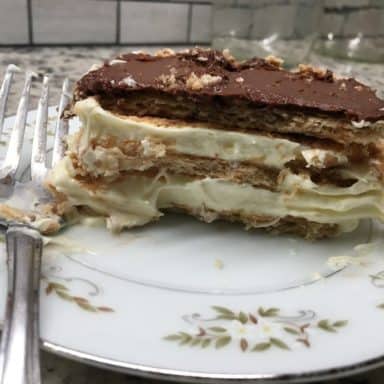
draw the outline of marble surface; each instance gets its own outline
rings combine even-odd
[[[62,80],[66,77],[73,81],[79,78],[92,64],[113,57],[121,51],[129,50],[129,48],[118,47],[98,48],[81,47],[71,48],[57,47],[59,48],[0,48],[0,70],[1,76],[9,63],[15,64],[24,70],[32,70],[39,74],[48,73],[51,77],[51,104],[55,104],[59,97]],[[88,366],[46,353],[42,353],[42,371],[44,384],[96,384],[107,383],[111,384],[136,383],[150,384],[155,382],[147,379],[141,379]],[[343,76],[354,76],[376,88],[380,94],[384,97],[384,65],[353,64],[336,62],[330,59],[312,56],[311,61],[333,69]],[[327,384],[340,384],[344,383],[365,384],[380,384],[384,382],[384,368],[356,376],[327,382]],[[17,75],[13,86],[8,105],[7,115],[13,114],[17,106],[17,102],[23,83],[22,75]],[[40,88],[35,84],[32,89],[31,108],[36,108]]]

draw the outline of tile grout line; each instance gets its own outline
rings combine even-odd
[[[116,34],[115,41],[117,45],[120,45],[121,43],[121,2],[122,1],[118,0],[116,2]]]
[[[120,46],[133,47],[141,47],[145,46],[152,47],[161,47],[168,46],[179,47],[199,45],[203,46],[207,46],[207,41],[202,41],[191,43],[189,43],[185,41],[147,42],[140,42],[120,43]],[[33,47],[102,47],[111,47],[116,46],[116,42],[108,43],[103,42],[101,43],[91,43],[84,41],[85,42],[67,43],[33,43]],[[26,44],[22,43],[15,44],[15,43],[10,44],[6,44],[0,43],[0,48],[11,48],[15,47],[22,48],[26,48],[31,46],[31,44],[27,43]]]
[[[143,0],[143,2],[152,3],[172,4],[186,4],[186,2],[185,1],[175,0]],[[193,3],[193,4],[200,5],[210,5],[211,3],[211,1],[207,0],[198,0]],[[127,2],[136,2],[139,0],[120,0],[118,1]],[[117,1],[115,0],[94,0],[97,1]]]
[[[30,45],[34,45],[33,27],[32,8],[32,0],[26,0],[27,12],[28,33],[29,46]]]
[[[190,43],[191,43],[191,38],[192,20],[192,7],[193,7],[192,3],[189,3],[188,8],[188,12],[187,16],[188,20],[187,29],[187,42]]]

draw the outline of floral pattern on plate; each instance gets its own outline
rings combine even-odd
[[[87,298],[77,295],[73,295],[68,287],[64,284],[51,281],[47,281],[47,284],[45,290],[46,295],[50,295],[51,293],[55,293],[58,297],[66,301],[71,302],[75,304],[80,308],[86,311],[91,312],[115,312],[112,308],[105,306],[97,306],[91,303]]]
[[[380,288],[384,288],[384,270],[383,270],[371,275],[370,274],[371,282],[375,287]],[[384,302],[383,302],[379,304],[376,306],[381,309],[384,309]]]
[[[328,319],[318,319],[316,313],[311,310],[300,310],[297,315],[283,315],[278,307],[267,308],[259,307],[257,311],[251,312],[240,311],[236,312],[230,309],[219,306],[212,306],[215,316],[208,318],[203,318],[199,313],[183,316],[183,320],[193,328],[188,331],[182,331],[168,335],[164,339],[170,341],[177,342],[181,345],[187,345],[191,347],[198,346],[205,348],[212,346],[218,349],[234,343],[238,345],[243,352],[248,351],[258,352],[265,351],[271,348],[278,348],[284,350],[291,350],[300,344],[308,348],[311,346],[311,330],[318,329],[330,333],[337,333],[340,329],[348,324],[348,320],[340,320],[332,321]]]

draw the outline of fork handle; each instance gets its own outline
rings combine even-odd
[[[41,237],[38,231],[22,226],[13,226],[8,229],[6,236],[8,275],[8,287],[5,319],[0,347],[0,384],[41,384],[39,341],[39,288],[42,245]]]

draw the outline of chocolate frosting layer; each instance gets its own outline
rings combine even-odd
[[[248,101],[256,107],[285,107],[341,115],[351,120],[359,121],[364,120],[373,122],[384,118],[384,100],[379,99],[373,90],[353,79],[336,79],[331,71],[323,71],[306,66],[301,66],[294,72],[283,70],[275,58],[265,60],[256,58],[242,63],[236,61],[225,52],[194,48],[195,49],[177,53],[165,50],[154,56],[143,53],[133,53],[125,54],[84,75],[77,83],[76,98],[83,98],[93,95],[99,95],[103,97],[122,97],[133,92],[163,92],[176,95],[181,94],[206,103],[211,98],[241,99]]]

